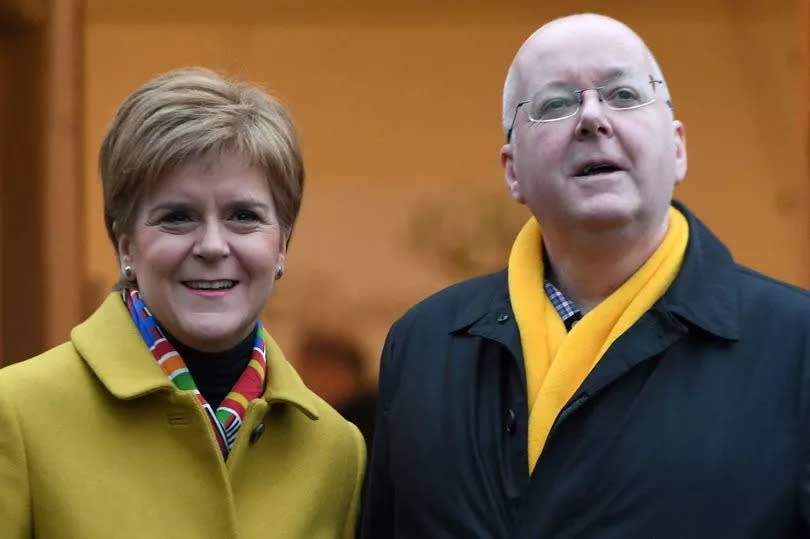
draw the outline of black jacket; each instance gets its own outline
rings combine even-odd
[[[420,303],[393,325],[384,348],[380,378],[380,411],[369,471],[361,533],[362,538],[649,538],[698,539],[810,537],[810,294],[735,264],[724,245],[680,205],[690,224],[690,237],[684,264],[668,292],[613,344],[558,416],[531,478],[527,460],[527,409],[524,368],[519,335],[510,304],[505,271],[455,285]]]

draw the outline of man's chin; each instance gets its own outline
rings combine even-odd
[[[625,227],[633,221],[637,211],[624,201],[604,200],[581,206],[572,213],[572,220],[575,226],[594,231],[604,231]]]

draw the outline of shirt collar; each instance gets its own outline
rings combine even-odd
[[[544,285],[545,291],[549,299],[562,320],[567,331],[570,331],[574,324],[582,318],[581,310],[572,300],[568,298],[556,287],[548,279],[544,279]]]

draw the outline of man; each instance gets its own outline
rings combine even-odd
[[[588,14],[557,19],[536,31],[520,48],[509,71],[504,91],[504,128],[507,140],[500,152],[507,186],[514,200],[528,206],[534,216],[517,236],[505,271],[452,286],[418,305],[393,325],[383,352],[380,379],[380,410],[368,481],[361,537],[370,538],[784,538],[810,535],[810,294],[736,265],[725,247],[683,206],[672,202],[672,191],[687,173],[684,125],[675,120],[664,77],[643,41],[629,27],[606,17]]]

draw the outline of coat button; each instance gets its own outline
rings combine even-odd
[[[514,411],[510,407],[507,411],[506,432],[511,435],[514,434],[516,425],[516,416]]]
[[[510,318],[509,314],[503,313],[499,315],[496,320],[498,323],[502,323],[506,322]]]
[[[261,436],[265,429],[264,423],[259,423],[253,430],[250,435],[250,443],[252,444],[256,443]]]

